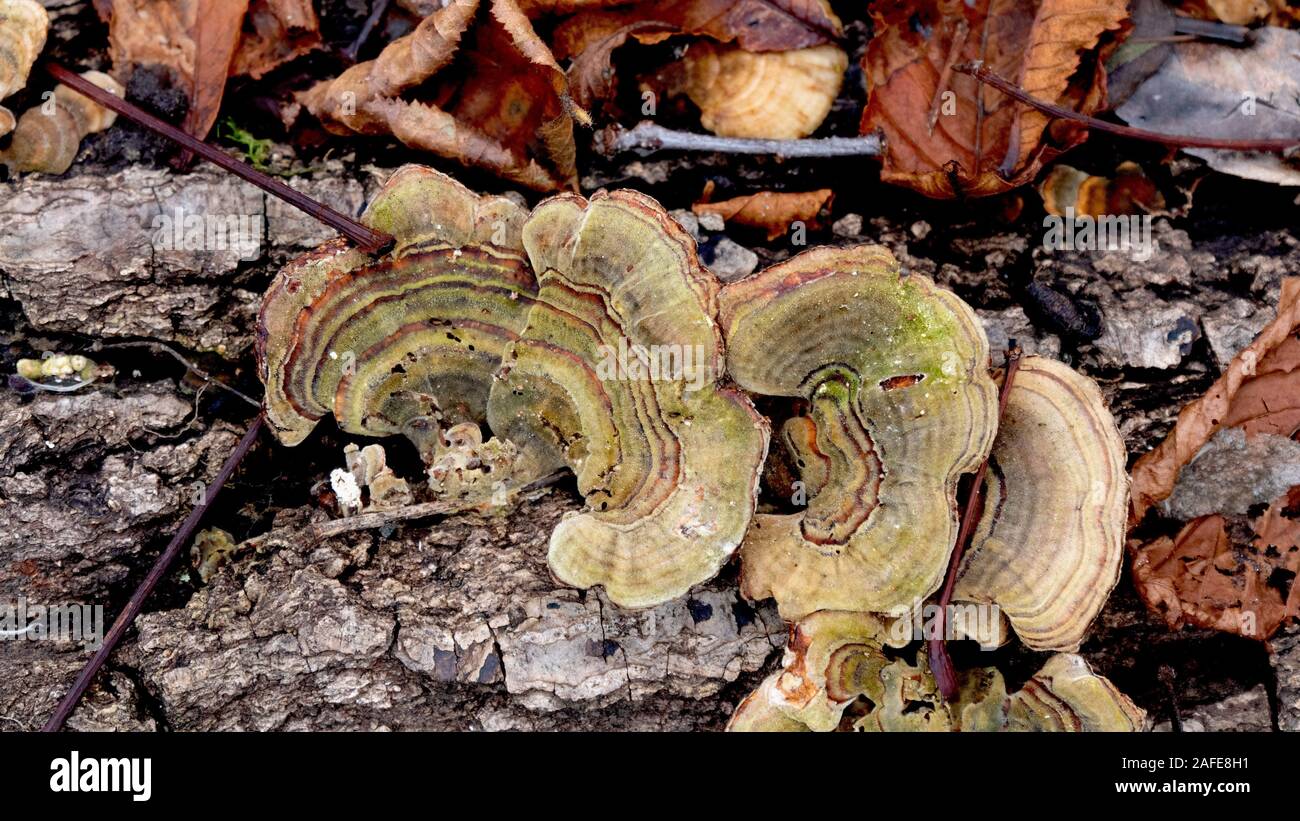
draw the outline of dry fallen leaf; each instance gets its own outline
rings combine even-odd
[[[231,70],[231,76],[249,76],[257,80],[274,68],[316,48],[321,40],[316,16],[311,0],[251,0],[244,27]]]
[[[954,65],[977,60],[1038,98],[1088,114],[1105,106],[1103,59],[1126,25],[1126,0],[979,0],[968,5],[961,0],[923,0],[912,3],[876,4],[873,8],[877,31],[862,61],[869,85],[869,98],[862,122],[862,133],[883,130],[887,141],[881,178],[936,198],[995,195],[1030,181],[1046,161],[1086,139],[1086,131],[1073,124],[1056,122],[992,89],[981,88],[971,76],[951,71]]]
[[[454,0],[422,21],[413,32],[390,43],[376,59],[354,66],[335,79],[323,81],[299,96],[300,101],[331,130],[343,134],[391,134],[409,146],[490,170],[507,179],[542,192],[576,188],[576,151],[573,122],[587,123],[586,114],[571,101],[565,76],[515,0],[490,0],[490,13],[479,15],[480,0]]]
[[[730,223],[764,230],[769,241],[785,234],[796,221],[812,227],[819,225],[819,215],[824,211],[829,211],[833,198],[832,189],[822,189],[806,192],[780,192],[766,191],[716,202],[708,202],[711,188],[706,188],[704,200],[691,206],[694,214],[717,214]]]
[[[190,0],[112,0],[96,6],[109,25],[109,45],[116,78],[124,83],[136,66],[155,64],[169,69],[190,100],[183,128],[195,137],[205,137],[217,117],[228,77],[238,75],[260,76],[291,59],[316,47],[320,42],[317,17],[307,0]],[[244,31],[246,19],[252,31]]]
[[[201,137],[207,134],[216,120],[235,51],[238,44],[243,20],[248,10],[248,0],[199,0],[194,25],[188,30],[194,46],[194,64],[189,92],[190,103],[182,128],[189,134]]]
[[[1288,619],[1300,616],[1300,591],[1294,583],[1300,568],[1300,484],[1276,496],[1278,475],[1293,479],[1297,465],[1295,440],[1300,431],[1300,279],[1284,279],[1277,318],[1237,355],[1206,395],[1183,408],[1171,435],[1134,465],[1129,528],[1137,527],[1158,504],[1163,512],[1200,513],[1173,536],[1162,535],[1147,541],[1131,536],[1134,582],[1150,607],[1162,613],[1172,628],[1189,623],[1264,640]]]
[[[1166,133],[1242,140],[1300,138],[1300,46],[1300,32],[1267,26],[1254,31],[1254,42],[1246,48],[1206,42],[1174,43],[1170,56],[1114,112],[1135,127]],[[1204,160],[1215,170],[1241,177],[1291,186],[1300,186],[1300,164],[1279,154],[1188,148],[1185,152]]]

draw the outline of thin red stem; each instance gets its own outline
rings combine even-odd
[[[185,545],[189,543],[191,536],[218,493],[234,472],[257,438],[263,423],[263,416],[259,413],[224,464],[200,503],[188,516],[134,593],[105,636],[99,649],[78,675],[71,688],[60,702],[55,712],[42,728],[42,732],[58,732],[72,712],[96,675],[140,612],[145,602],[160,582]]]
[[[937,606],[935,637],[927,640],[927,652],[932,673],[943,697],[951,702],[957,695],[956,676],[946,643],[947,621],[947,610],[951,602],[963,556],[982,512],[984,482],[988,468],[987,457],[974,474],[961,518],[957,538]],[[1013,344],[1005,353],[1005,374],[999,394],[998,417],[1000,423],[1005,411],[1010,390],[1020,363],[1021,350]]]
[[[1101,131],[1119,136],[1183,148],[1203,148],[1242,151],[1281,152],[1300,146],[1300,139],[1274,139],[1246,140],[1202,137],[1187,135],[1173,135],[1149,131],[1104,121],[1036,98],[1018,86],[978,63],[966,63],[954,67],[955,71],[970,75],[1018,101],[1054,117],[1078,123],[1092,130]]]
[[[360,248],[368,253],[378,253],[393,242],[393,237],[384,232],[372,229],[292,188],[280,181],[263,173],[142,110],[58,64],[47,64],[46,69],[56,80],[143,127],[163,136],[301,210],[343,234]]]

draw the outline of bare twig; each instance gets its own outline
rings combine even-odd
[[[257,438],[264,421],[260,413],[252,422],[245,434],[221,468],[200,504],[193,509],[130,599],[105,636],[99,649],[78,675],[72,687],[60,702],[55,712],[43,727],[42,732],[56,732],[61,728],[96,675],[140,612],[146,600],[160,582],[191,536],[218,493],[234,472]]]
[[[950,701],[957,696],[956,677],[945,639],[947,628],[947,609],[951,602],[962,558],[982,512],[984,480],[989,466],[987,457],[974,474],[963,511],[957,537],[937,607],[935,638],[927,639],[927,652],[932,673],[944,698]],[[1005,373],[999,395],[998,417],[1000,421],[1004,413],[1012,384],[1020,362],[1021,350],[1012,339],[1009,349],[1005,351]]]
[[[773,155],[801,158],[824,158],[848,156],[876,156],[882,152],[882,139],[876,134],[850,138],[834,137],[814,139],[779,140],[721,137],[667,129],[649,122],[642,122],[630,130],[617,126],[606,129],[596,136],[597,149],[607,156],[632,151],[645,154],[666,150]]]
[[[378,253],[393,243],[393,237],[381,231],[374,230],[236,159],[140,109],[58,64],[48,64],[45,69],[58,81],[91,99],[100,105],[114,111],[141,126],[165,137],[310,215],[343,234],[361,249],[369,253]]]
[[[1300,147],[1300,140],[1294,138],[1250,140],[1163,134],[1104,121],[1036,98],[1014,84],[979,63],[965,63],[954,67],[955,71],[967,74],[993,87],[1016,100],[1051,116],[1080,124],[1090,129],[1124,137],[1182,148],[1202,148],[1243,151],[1280,152]]]
[[[154,341],[127,341],[129,342],[101,343],[100,348],[146,348],[169,355],[205,382],[220,388],[243,400],[247,403],[260,410],[262,403],[211,375],[198,367],[173,348],[163,343]]]

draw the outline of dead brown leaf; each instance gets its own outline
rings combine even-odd
[[[251,0],[243,31],[230,72],[232,76],[249,76],[257,80],[273,69],[299,56],[315,49],[321,42],[317,19],[311,0]]]
[[[877,31],[862,61],[869,85],[869,100],[862,119],[862,133],[883,130],[887,141],[881,178],[936,198],[995,195],[1030,181],[1047,161],[1086,138],[1086,131],[1073,124],[1057,122],[951,69],[957,64],[978,60],[1038,98],[1088,114],[1105,106],[1104,58],[1126,26],[1126,0],[978,0],[969,6],[962,0],[923,0],[911,3],[877,3],[873,8]]]
[[[248,0],[199,0],[195,20],[189,32],[194,44],[195,55],[188,96],[190,103],[182,128],[188,133],[201,138],[209,132],[217,117],[231,65],[240,37],[243,20],[248,10]]]
[[[343,134],[391,134],[407,145],[492,171],[507,179],[540,191],[576,188],[576,147],[572,124],[588,122],[585,112],[571,101],[565,75],[515,0],[455,0],[423,20],[413,32],[390,43],[376,59],[352,67],[335,79],[322,82],[300,95],[299,100],[332,131]]]
[[[229,76],[245,74],[256,77],[317,46],[320,41],[317,18],[309,0],[235,0],[106,0],[95,7],[109,24],[109,45],[116,78],[124,82],[137,65],[161,65],[170,71],[180,87],[186,89],[190,104],[183,127],[187,132],[202,139],[215,121]]]
[[[1174,537],[1163,536],[1141,547],[1133,558],[1133,574],[1136,588],[1151,608],[1162,615],[1172,629],[1188,624],[1260,639],[1268,638],[1285,622],[1300,615],[1300,585],[1294,584],[1300,565],[1300,486],[1274,502],[1263,515],[1231,529],[1246,531],[1234,539],[1226,518],[1219,514],[1193,519]]]
[[[1162,613],[1172,628],[1188,622],[1264,640],[1286,620],[1300,615],[1300,591],[1294,583],[1300,568],[1300,488],[1299,484],[1269,503],[1261,515],[1242,516],[1225,512],[1200,516],[1187,524],[1174,537],[1162,536],[1146,542],[1131,538],[1135,584],[1150,607]],[[1137,526],[1155,506],[1172,497],[1186,473],[1221,431],[1240,430],[1246,438],[1265,436],[1296,438],[1300,431],[1300,277],[1283,281],[1277,317],[1231,363],[1205,396],[1187,405],[1180,413],[1174,431],[1157,447],[1139,459],[1132,470],[1130,528]],[[1270,465],[1248,464],[1245,468],[1256,473],[1270,469]]]
[[[709,202],[711,186],[704,191],[704,200],[691,206],[694,214],[717,214],[729,223],[764,230],[769,241],[785,234],[796,220],[814,228],[820,225],[819,217],[823,211],[829,212],[833,198],[833,190],[823,189],[806,192],[782,192],[766,191],[716,202]]]

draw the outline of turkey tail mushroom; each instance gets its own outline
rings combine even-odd
[[[0,0],[0,101],[26,86],[30,70],[46,41],[49,23],[48,15],[44,7],[34,0]],[[14,129],[15,119],[7,109],[0,107],[0,138]]]
[[[956,485],[961,474],[975,470],[991,448],[997,423],[997,389],[988,374],[988,342],[974,312],[960,299],[923,276],[902,276],[893,255],[879,246],[813,249],[722,289],[720,311],[728,347],[728,373],[744,388],[760,395],[804,398],[811,407],[806,420],[788,429],[829,461],[817,460],[808,477],[817,488],[802,513],[757,515],[742,551],[742,592],[751,599],[775,597],[783,617],[792,620],[825,609],[900,613],[935,591],[942,580],[957,534]]]
[[[0,160],[14,172],[39,172],[62,175],[70,168],[85,136],[108,128],[115,122],[116,114],[70,88],[60,85],[54,90],[52,99],[25,112],[17,123],[9,148],[0,152]],[[85,79],[117,96],[123,96],[125,89],[115,80],[102,72],[91,71],[81,74]]]
[[[839,92],[849,59],[839,46],[828,44],[790,51],[757,53],[733,46],[701,41],[692,44],[673,73],[679,74],[678,85],[700,109],[703,126],[721,136],[778,139],[798,139],[812,134],[826,118]]]
[[[443,445],[441,430],[458,423],[484,422],[489,389],[505,348],[520,332],[537,286],[523,254],[520,236],[525,210],[503,197],[480,197],[451,178],[422,166],[406,166],[393,174],[362,216],[362,223],[394,235],[394,249],[376,259],[339,241],[332,241],[284,266],[269,288],[260,311],[257,351],[268,420],[277,437],[288,446],[300,443],[324,416],[332,414],[344,431],[371,436],[407,435],[428,463]]]
[[[715,321],[718,283],[698,262],[694,243],[654,200],[634,192],[620,191],[592,196],[561,195],[539,204],[524,227],[524,243],[539,280],[539,293],[526,327],[503,362],[502,377],[492,388],[488,422],[496,434],[515,443],[539,472],[563,465],[573,470],[589,509],[563,520],[551,536],[548,558],[553,573],[561,582],[581,588],[603,585],[612,602],[624,607],[647,607],[673,599],[715,575],[739,546],[754,511],[760,470],[767,451],[768,426],[744,394],[718,383],[723,373],[722,338]]]
[[[963,671],[957,698],[949,703],[942,698],[922,653],[916,665],[885,651],[911,638],[907,620],[889,621],[867,613],[820,611],[793,624],[782,666],[739,704],[728,725],[728,731],[962,731],[1136,732],[1145,729],[1146,714],[1076,655],[1056,654],[1018,691],[1008,695],[1002,674],[992,667]]]
[[[997,604],[1025,645],[1037,650],[1075,651],[1114,587],[1121,571],[1128,496],[1125,446],[1096,383],[1060,362],[1030,355],[1021,359],[989,461],[982,515],[960,569],[954,595],[957,600]]]

